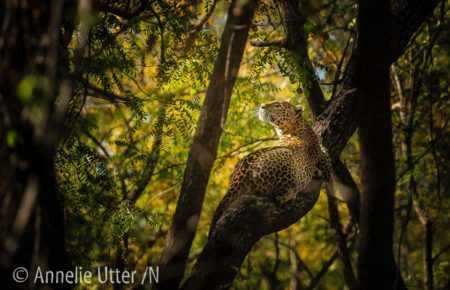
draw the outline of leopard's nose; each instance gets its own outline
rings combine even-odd
[[[263,109],[267,108],[266,107],[266,104],[262,104],[261,107]]]

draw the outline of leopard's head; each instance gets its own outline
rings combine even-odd
[[[296,122],[297,118],[301,117],[303,110],[303,106],[293,106],[290,102],[286,101],[275,101],[271,102],[262,104],[259,110],[259,119],[265,122],[268,122],[274,126],[278,134],[278,135],[285,134],[289,134],[293,127]]]

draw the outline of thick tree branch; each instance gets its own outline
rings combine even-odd
[[[333,181],[337,189],[348,208],[353,222],[357,224],[359,223],[359,203],[360,193],[358,188],[351,174],[348,169],[343,162],[339,159],[335,159],[332,161],[333,177]]]
[[[287,42],[286,47],[291,53],[296,63],[302,86],[299,89],[299,93],[303,92],[307,99],[314,117],[314,119],[323,111],[326,106],[326,102],[314,69],[307,52],[307,44],[303,27],[305,18],[304,17],[299,9],[299,0],[283,0],[281,3],[282,20],[285,25]]]
[[[227,209],[211,231],[206,244],[188,280],[183,285],[182,289],[229,289],[243,261],[255,242],[267,234],[276,232],[293,224],[306,214],[317,201],[319,194],[320,182],[312,181],[308,188],[296,195],[295,199],[279,204],[269,197],[248,195],[241,197],[233,202]]]

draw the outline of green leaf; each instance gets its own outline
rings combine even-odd
[[[21,100],[25,103],[29,103],[31,101],[37,82],[35,76],[30,75],[25,77],[24,77],[19,84],[17,88],[17,93],[20,99]]]

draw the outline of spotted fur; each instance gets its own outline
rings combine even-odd
[[[227,193],[217,209],[212,222],[212,229],[226,208],[241,195],[255,195],[268,197],[279,203],[292,199],[296,194],[301,192],[314,179],[330,181],[330,159],[326,150],[321,144],[318,137],[302,115],[303,107],[296,107],[287,102],[280,102],[276,101],[261,105],[259,112],[259,117],[262,121],[270,123],[275,129],[280,138],[278,146],[261,149],[246,156],[238,162],[231,176],[229,188]]]

